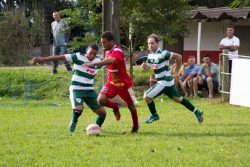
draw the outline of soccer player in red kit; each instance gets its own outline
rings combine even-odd
[[[117,120],[120,120],[119,104],[111,101],[110,99],[114,98],[117,94],[118,95],[126,102],[129,109],[130,110],[133,122],[133,126],[131,131],[132,133],[136,133],[137,132],[139,128],[137,111],[135,106],[132,100],[128,90],[132,85],[132,80],[128,74],[126,70],[125,60],[124,58],[124,54],[122,50],[119,46],[115,44],[114,39],[114,37],[112,33],[108,31],[107,31],[102,34],[101,38],[101,42],[106,51],[105,56],[105,57],[102,61],[89,63],[87,64],[83,64],[83,66],[91,67],[97,65],[107,65],[108,73],[108,81],[103,87],[98,97],[98,102],[102,105],[113,109],[114,113],[115,116]]]

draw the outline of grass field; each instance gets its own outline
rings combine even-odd
[[[51,100],[32,101],[26,106],[22,100],[9,99],[3,98],[0,101],[0,166],[73,166],[136,166],[134,167],[143,166],[149,167],[162,166],[185,166],[189,167],[194,166],[210,167],[219,166],[233,167],[250,166],[250,108],[240,107],[220,103],[216,101],[209,101],[206,99],[196,99],[191,101],[205,112],[204,123],[199,125],[194,115],[183,107],[165,98],[163,104],[156,98],[156,103],[161,119],[158,121],[148,125],[143,123],[144,118],[148,116],[149,112],[144,102],[140,100],[140,106],[138,106],[140,129],[137,134],[130,134],[131,122],[130,114],[126,108],[121,109],[122,117],[119,122],[115,121],[113,114],[108,110],[107,119],[103,126],[103,130],[101,136],[87,136],[84,131],[87,125],[95,121],[95,115],[87,108],[80,119],[76,130],[74,134],[69,133],[68,127],[71,117],[71,112],[69,100],[65,99],[50,101]]]

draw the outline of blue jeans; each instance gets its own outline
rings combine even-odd
[[[63,45],[64,46],[53,46],[53,54],[54,56],[59,55],[67,54],[67,47]],[[64,62],[65,66],[68,71],[71,71],[72,70],[69,62],[65,61]],[[53,67],[55,70],[58,66],[58,61],[53,61]]]

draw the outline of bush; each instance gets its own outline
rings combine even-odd
[[[40,99],[64,98],[69,96],[69,88],[72,76],[65,70],[64,66],[59,66],[59,75],[51,75],[51,67],[47,66],[42,66],[38,67],[10,67],[0,68],[1,77],[0,78],[0,97],[8,97],[23,98]],[[149,76],[152,71],[145,71],[138,67],[134,67],[134,86],[138,87],[139,86],[149,86]],[[102,89],[102,71],[100,70],[97,75],[95,81],[95,87],[98,93]]]
[[[11,66],[19,66],[27,64],[27,61],[29,58],[32,47],[33,49],[37,45],[39,45],[44,35],[44,28],[42,20],[42,15],[35,11],[30,18],[26,17],[22,9],[14,12],[6,12],[0,21],[0,64]]]

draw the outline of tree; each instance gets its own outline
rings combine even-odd
[[[98,41],[101,33],[102,24],[101,5],[101,0],[95,0],[97,1],[89,0],[79,0],[75,2],[73,2],[71,7],[63,10],[60,12],[67,16],[65,19],[66,20],[70,27],[71,38],[71,42],[70,43],[72,51],[84,51],[87,45],[94,42]]]
[[[25,63],[30,57],[30,50],[32,49],[41,42],[43,34],[43,30],[42,19],[41,15],[38,11],[34,11],[31,13],[32,19],[26,18],[24,10],[19,10],[15,12],[9,11],[11,12],[5,12],[4,17],[0,22],[0,64],[12,66],[15,65],[21,66],[19,65],[25,65]]]
[[[121,19],[120,23],[124,34],[125,40],[128,41],[129,33],[129,24],[132,23],[134,31],[134,36],[133,40],[134,48],[136,48],[144,43],[145,45],[146,37],[152,33],[156,33],[167,40],[169,43],[173,43],[177,40],[176,36],[183,36],[181,37],[187,36],[188,32],[187,28],[185,28],[184,24],[186,21],[186,12],[189,8],[188,4],[183,0],[171,0],[167,1],[155,0],[139,0],[135,1],[131,0],[123,0],[121,6]],[[128,43],[125,42],[124,45],[128,47]]]
[[[1,63],[9,65],[14,65],[17,61],[19,65],[25,64],[25,59],[28,59],[28,50],[31,51],[32,47],[41,46],[43,55],[49,55],[50,41],[50,24],[52,20],[52,11],[57,10],[61,10],[70,5],[71,3],[67,1],[61,0],[45,0],[41,1],[33,0],[6,0],[6,3],[4,0],[0,0],[0,27],[1,31],[0,37],[3,41],[0,45],[0,58]],[[7,46],[14,46],[14,48],[9,47],[9,49],[6,49]]]
[[[188,3],[192,6],[205,6],[210,8],[221,7],[227,6],[234,0],[205,0],[207,1],[201,0],[190,0]]]
[[[250,0],[233,0],[233,2],[229,5],[233,8],[240,7],[249,6],[250,4]]]

